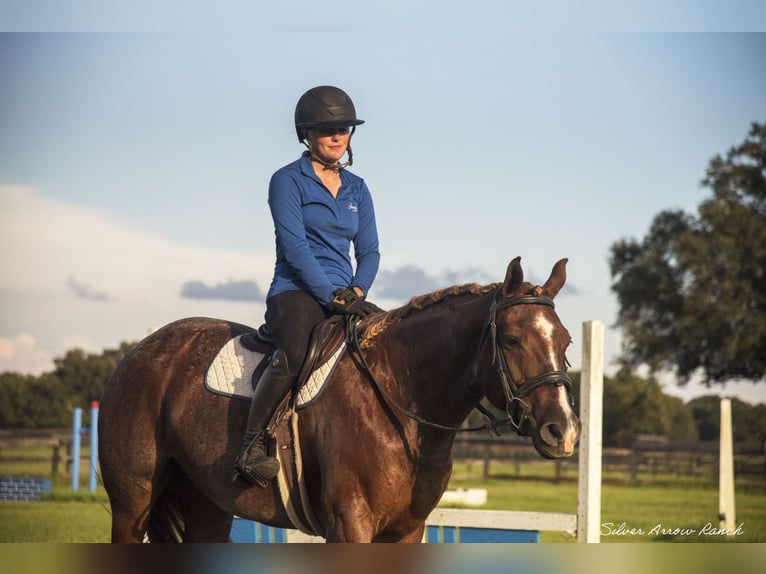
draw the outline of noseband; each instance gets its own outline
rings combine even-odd
[[[507,419],[501,422],[512,425],[518,433],[528,414],[529,406],[524,399],[533,391],[543,386],[548,385],[565,386],[572,407],[574,403],[571,379],[565,371],[549,371],[526,380],[518,384],[513,380],[503,349],[503,341],[502,334],[498,332],[496,322],[496,311],[519,305],[544,305],[555,309],[554,301],[549,297],[541,295],[526,295],[502,299],[501,294],[501,289],[498,289],[490,306],[488,324],[479,346],[474,372],[478,371],[478,359],[487,338],[491,339],[492,351],[492,364],[496,367],[502,386],[506,402],[506,411]],[[515,421],[512,412],[513,402],[519,402],[521,406],[521,413]],[[481,406],[480,411],[487,415],[487,411]]]

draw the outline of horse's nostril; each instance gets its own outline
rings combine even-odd
[[[557,424],[553,423],[547,423],[541,430],[541,435],[544,441],[549,444],[553,445],[557,444],[563,440],[563,434],[561,430]]]

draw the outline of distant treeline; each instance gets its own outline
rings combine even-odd
[[[0,373],[0,428],[18,428],[63,427],[71,426],[73,409],[79,407],[85,410],[84,417],[87,422],[91,402],[100,400],[106,382],[120,360],[136,343],[122,343],[118,349],[105,350],[99,354],[91,354],[79,349],[69,350],[65,356],[54,360],[54,370],[37,376],[10,372]]]
[[[89,403],[100,400],[106,381],[118,363],[136,343],[122,343],[119,348],[105,350],[99,354],[91,354],[78,349],[68,351],[64,357],[55,359],[54,371],[37,376],[10,372],[0,373],[0,428],[66,427],[71,424],[74,407],[83,407],[87,424]],[[664,393],[658,381],[641,377],[628,372],[621,372],[613,377],[606,377],[604,388],[604,440],[606,446],[628,446],[637,434],[663,435],[671,439],[704,440],[717,440],[719,431],[719,397],[714,395],[697,398],[688,403]],[[762,443],[766,438],[766,404],[751,405],[734,398],[732,404],[735,442]],[[579,406],[579,371],[571,372],[576,402]],[[472,417],[471,424],[480,422],[481,418],[476,412]]]

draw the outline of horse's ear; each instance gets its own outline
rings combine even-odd
[[[552,299],[559,292],[565,283],[566,279],[566,265],[568,261],[568,258],[563,258],[556,263],[553,268],[550,276],[543,286],[543,293]]]
[[[521,257],[515,257],[510,263],[507,268],[506,276],[503,284],[502,295],[507,296],[523,283],[523,271],[521,265]]]

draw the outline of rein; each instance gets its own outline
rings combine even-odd
[[[457,432],[472,432],[480,430],[490,430],[499,436],[498,426],[511,425],[518,434],[527,416],[528,405],[523,399],[537,388],[550,384],[566,386],[571,404],[574,406],[571,379],[565,371],[550,371],[531,378],[517,385],[513,380],[502,348],[503,344],[501,335],[497,332],[496,315],[498,310],[518,305],[527,304],[543,305],[555,308],[553,300],[547,296],[537,295],[527,295],[505,299],[500,298],[501,289],[497,289],[490,307],[488,323],[480,342],[473,368],[475,377],[478,371],[479,356],[488,337],[492,340],[492,364],[496,366],[506,399],[506,417],[500,420],[479,403],[475,408],[483,414],[485,421],[484,425],[467,428],[454,427],[429,421],[401,406],[377,381],[371,371],[361,350],[358,335],[359,316],[346,315],[346,335],[352,358],[377,391],[381,393],[388,403],[392,405],[404,415],[421,424],[435,428]],[[516,421],[510,411],[514,401],[518,401],[523,405],[520,417]]]
[[[466,429],[444,425],[429,421],[418,415],[409,411],[403,407],[382,387],[378,383],[371,371],[362,352],[358,337],[357,324],[361,318],[353,315],[346,315],[346,321],[347,343],[352,351],[351,355],[352,359],[362,371],[377,391],[383,395],[387,402],[395,407],[404,415],[421,424],[439,429],[460,432],[468,432],[494,428],[494,424],[497,419],[488,411],[479,405],[475,407],[487,416],[492,417],[492,421],[480,426],[473,427]]]

